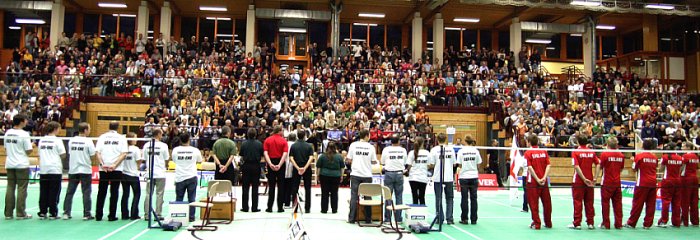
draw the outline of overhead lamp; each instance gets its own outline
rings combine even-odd
[[[660,38],[661,41],[671,41],[671,38]]]
[[[299,33],[306,33],[307,31],[306,29],[302,28],[295,28],[281,27],[280,29],[279,27],[279,32]]]
[[[476,23],[480,22],[480,19],[478,18],[454,18],[453,21],[456,22],[461,22],[472,23]]]
[[[556,50],[556,48],[554,47],[546,47],[546,50]]]
[[[19,30],[22,28],[19,26],[9,26],[8,28],[12,30]]]
[[[580,33],[571,33],[570,36],[575,37],[582,37],[582,34]]]
[[[652,9],[671,10],[675,9],[675,6],[666,4],[658,4],[654,3],[656,4],[647,4],[646,3],[645,8]]]
[[[602,4],[602,2],[601,1],[597,1],[593,0],[594,1],[580,0],[574,0],[570,2],[571,5],[582,6],[601,6]]]
[[[218,11],[223,12],[227,11],[227,8],[225,7],[207,6],[200,6],[199,9],[201,11]]]
[[[551,40],[549,39],[526,39],[526,43],[543,44],[550,44],[551,42]]]
[[[345,38],[344,41],[359,42],[366,42],[366,39],[353,39]]]
[[[134,18],[137,16],[133,14],[112,14],[112,16],[117,17],[130,17]]]
[[[215,36],[220,37],[238,37],[238,36],[236,33],[235,35],[231,34],[218,34]]]
[[[21,24],[43,24],[47,23],[43,20],[41,19],[31,19],[21,18],[17,18],[15,21],[16,23]]]
[[[385,14],[383,13],[359,13],[358,15],[359,17],[376,18],[385,18]]]
[[[612,30],[616,29],[616,27],[611,25],[598,25],[597,24],[596,29],[605,30]]]
[[[434,44],[434,42],[432,41],[427,41],[426,44]]]
[[[230,21],[231,19],[232,18],[224,17],[206,17],[207,20],[213,20],[226,21]]]
[[[107,3],[102,2],[98,3],[98,6],[104,8],[127,8],[127,5],[123,3]]]
[[[448,27],[443,28],[446,30],[451,30],[458,31],[465,30],[464,28]]]
[[[353,23],[353,25],[358,26],[377,26],[377,24],[369,23],[370,24],[366,23]]]

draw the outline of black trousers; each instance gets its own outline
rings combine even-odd
[[[123,194],[121,200],[121,205],[122,219],[129,219],[139,217],[139,205],[141,190],[139,177],[131,176],[124,174],[123,177],[122,188]],[[130,189],[133,193],[133,197],[131,202],[131,206],[129,209],[129,203]]]
[[[459,179],[460,184],[461,202],[461,220],[464,221],[471,220],[472,223],[476,223],[478,217],[477,213],[478,209],[477,195],[478,183],[478,179]]]
[[[241,167],[242,173],[242,209],[245,211],[249,210],[249,203],[248,201],[250,195],[252,199],[252,210],[258,210],[258,188],[260,184],[260,173],[261,173],[259,165],[255,164],[251,166],[244,165]]]
[[[281,165],[280,169],[277,171],[273,171],[268,165],[268,171],[267,175],[269,191],[268,194],[267,210],[272,210],[273,205],[275,201],[276,196],[277,202],[277,207],[279,212],[283,211],[283,199],[284,174],[285,164]],[[273,164],[277,164],[280,162],[280,158],[274,158],[270,159]],[[276,190],[280,192],[275,196]]]
[[[525,177],[523,177],[523,179],[522,183],[524,192],[523,195],[523,202],[522,211],[527,212],[529,211],[527,197],[527,183],[525,179]]]
[[[311,168],[306,170],[303,175],[299,175],[299,172],[295,169],[293,169],[291,184],[293,197],[292,202],[296,199],[299,189],[301,181],[303,178],[305,191],[304,198],[304,208],[306,212],[309,212],[311,207],[311,178],[312,176],[311,172]]]
[[[103,216],[103,210],[105,203],[108,187],[110,192],[109,211],[108,218],[116,218],[116,214],[119,197],[119,190],[120,184],[123,178],[123,175],[121,171],[115,171],[109,172],[99,171],[100,181],[98,187],[98,192],[96,206],[96,212],[95,217],[97,220],[101,220]]]
[[[296,194],[296,192],[293,192],[293,180],[290,176],[290,178],[285,178],[284,180],[283,189],[281,190],[283,195],[283,205],[287,207],[291,206],[291,203],[293,198]]]
[[[55,217],[58,216],[58,203],[60,195],[61,189],[61,182],[62,174],[40,174],[40,187],[39,214],[48,214]]]
[[[413,204],[416,204],[425,205],[425,191],[427,184],[427,183],[420,182],[416,181],[409,181],[409,182],[411,189]]]
[[[321,186],[321,213],[327,213],[328,209],[329,201],[330,199],[330,205],[333,213],[336,213],[338,208],[338,192],[340,181],[340,177],[332,177],[320,175],[319,178]]]
[[[496,174],[497,182],[499,187],[503,187],[503,185],[501,175],[501,170],[500,170],[498,162],[491,162],[490,161],[489,166],[490,171]]]

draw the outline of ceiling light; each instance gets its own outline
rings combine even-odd
[[[464,28],[448,27],[443,28],[446,30],[453,30],[458,31],[465,30]]]
[[[453,21],[456,22],[461,22],[472,23],[476,23],[480,22],[480,19],[478,18],[454,18]]]
[[[546,50],[556,50],[556,48],[554,47],[546,47]]]
[[[135,18],[137,16],[133,14],[112,14],[112,16],[117,17],[131,17]]]
[[[283,32],[298,33],[306,33],[307,31],[306,29],[302,28],[287,28],[281,27],[283,28],[279,28],[279,32]]]
[[[230,21],[231,19],[232,18],[222,17],[206,17],[207,20],[213,20],[226,21]]]
[[[360,42],[364,42],[367,40],[365,39],[353,39],[345,38],[344,41]]]
[[[662,4],[648,4],[644,6],[646,7],[644,8],[653,9],[670,10],[672,10],[676,8],[672,5]]]
[[[432,41],[427,41],[426,44],[434,44],[434,42]]]
[[[545,44],[550,44],[551,42],[551,40],[549,39],[526,39],[525,43]]]
[[[607,25],[598,25],[597,24],[596,29],[605,30],[613,30],[617,28],[615,26]]]
[[[9,29],[14,30],[19,30],[22,28],[19,26],[9,26]]]
[[[353,23],[353,25],[358,26],[377,26],[377,24],[369,23],[371,24],[365,23]]]
[[[671,38],[660,38],[661,41],[671,41]]]
[[[233,34],[218,34],[215,36],[220,37],[233,37]]]
[[[582,37],[582,34],[580,33],[571,33],[570,36],[575,37]]]
[[[376,18],[385,18],[385,14],[383,13],[359,13],[358,15],[359,17]]]
[[[100,2],[99,4],[98,2],[98,6],[104,8],[127,8],[127,5],[123,3],[104,3]]]
[[[31,19],[17,18],[15,21],[16,23],[21,24],[45,24],[46,22],[44,20],[40,19]]]
[[[574,0],[570,2],[571,5],[582,6],[601,6],[602,4],[602,2],[600,1],[596,1],[578,0]]]
[[[222,7],[206,6],[200,6],[199,9],[201,11],[227,11],[227,9],[226,7]]]

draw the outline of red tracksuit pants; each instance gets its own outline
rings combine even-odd
[[[697,177],[685,177],[682,179],[681,214],[681,218],[683,225],[688,226],[689,224],[696,225],[700,224],[699,220],[698,203],[698,181]]]
[[[527,184],[527,198],[530,209],[532,220],[531,226],[534,226],[535,229],[541,229],[541,222],[539,214],[539,202],[542,202],[543,211],[543,215],[545,226],[551,228],[552,224],[551,215],[552,211],[551,198],[549,188],[548,186],[540,186],[536,184]]]
[[[573,223],[574,226],[580,226],[582,221],[582,214],[583,208],[585,205],[586,220],[587,225],[594,225],[594,218],[595,214],[594,209],[594,188],[589,187],[585,185],[572,184],[573,206],[574,210]]]
[[[671,218],[671,224],[676,227],[680,226],[681,222],[681,200],[683,188],[681,188],[679,179],[664,179],[661,183],[661,189],[662,207],[661,216],[658,223],[668,223],[669,213],[669,207],[673,208],[672,209]]]
[[[602,218],[602,225],[609,230],[610,226],[610,203],[612,202],[614,217],[614,228],[621,228],[623,224],[622,221],[622,194],[621,189],[618,184],[618,186],[602,186],[600,190],[601,192]]]
[[[656,187],[644,187],[636,186],[634,192],[633,203],[629,219],[627,220],[627,224],[633,227],[636,227],[637,222],[641,214],[643,207],[645,211],[645,215],[643,223],[644,227],[652,227],[655,212],[656,196]]]

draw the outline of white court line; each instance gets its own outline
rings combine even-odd
[[[439,232],[446,237],[451,240],[456,240],[456,239],[443,232]]]
[[[455,225],[449,225],[456,229],[470,236],[475,239],[480,240],[484,240],[475,235],[463,229],[458,227]]]
[[[143,231],[136,235],[132,238],[129,240],[134,240],[138,238],[150,230],[151,229],[146,228],[148,229],[144,229]]]
[[[99,240],[103,240],[108,238],[122,230],[135,223],[139,221],[140,220],[135,220],[131,222],[109,233],[101,238],[97,239]]]

